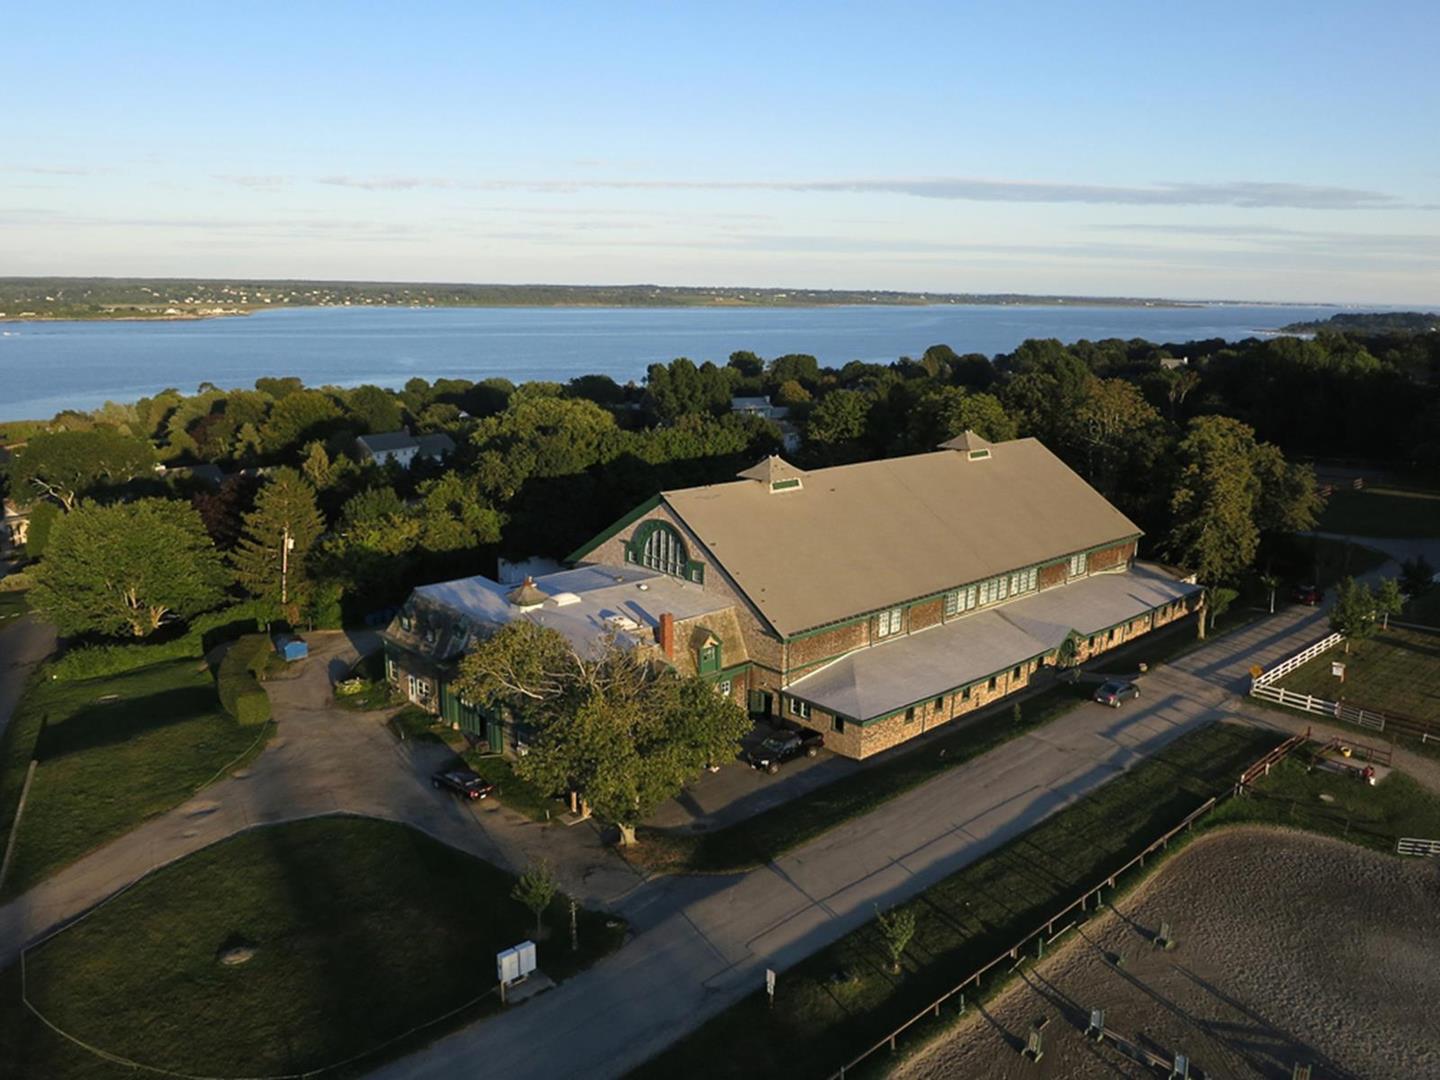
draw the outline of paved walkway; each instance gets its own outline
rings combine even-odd
[[[344,712],[330,705],[331,682],[379,642],[374,634],[308,634],[312,654],[295,677],[267,683],[278,728],[263,753],[246,769],[205,789],[180,807],[157,817],[63,869],[0,908],[0,967],[14,959],[22,947],[155,869],[248,827],[332,813],[353,813],[405,822],[461,849],[516,871],[541,854],[554,861],[567,890],[587,904],[613,905],[641,881],[626,863],[603,845],[593,826],[540,825],[487,800],[476,807],[432,788],[428,778],[450,751],[426,741],[400,743],[390,734],[379,715]]]
[[[1082,797],[1185,732],[1247,710],[1241,698],[1251,663],[1273,663],[1325,633],[1323,614],[1310,609],[1290,609],[1198,649],[1146,676],[1143,698],[1119,711],[1086,705],[906,794],[751,873],[723,878],[665,878],[631,894],[619,907],[639,933],[620,953],[512,1012],[468,1027],[372,1074],[386,1080],[417,1080],[462,1075],[478,1061],[489,1071],[516,1077],[621,1076],[762,984],[764,968],[784,969],[867,921],[876,909],[912,896]]]

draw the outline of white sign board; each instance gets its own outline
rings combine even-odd
[[[512,983],[527,976],[536,970],[536,947],[533,942],[527,941],[517,946],[497,953],[497,977],[500,982],[506,984]]]
[[[1341,661],[1332,661],[1332,676],[1343,677],[1345,672],[1345,662]]]

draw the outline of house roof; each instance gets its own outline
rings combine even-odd
[[[1165,604],[1197,592],[1199,587],[1174,578],[1154,566],[1142,563],[1125,572],[1099,574],[849,654],[788,685],[786,692],[858,722],[874,719],[986,677],[1059,647],[1073,630],[1084,637],[1117,626]]]
[[[423,456],[445,456],[455,451],[455,444],[448,434],[441,432],[421,435],[414,440],[417,445],[419,454]]]
[[[774,498],[767,484],[745,480],[663,493],[664,500],[777,631],[788,635],[1013,570],[1138,535],[1142,531],[1037,440],[1026,438],[991,445],[988,458],[972,461],[968,453],[947,450],[804,472],[803,487]]]
[[[416,440],[408,431],[403,429],[400,431],[359,436],[357,441],[368,451],[372,454],[391,452],[413,448],[418,445]]]

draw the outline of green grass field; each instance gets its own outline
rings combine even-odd
[[[186,659],[158,664],[116,676],[65,682],[36,677],[20,703],[0,750],[0,835],[7,835],[30,759],[40,762],[21,823],[5,895],[16,895],[42,877],[130,829],[148,817],[178,805],[228,765],[259,750],[272,726],[242,728],[221,709],[211,674],[202,662]]]
[[[400,1052],[501,1007],[493,991],[496,951],[534,936],[534,916],[511,897],[511,876],[403,826],[368,819],[326,818],[257,829],[215,845],[155,874],[28,955],[26,966],[30,998],[51,1021],[100,1048],[150,1066],[201,1076],[271,1076],[317,1069],[362,1054],[483,994],[479,1002],[386,1053]],[[91,1080],[142,1075],[104,1062],[54,1035],[20,1007],[18,967],[0,974],[0,1058],[20,1076],[61,1080]],[[558,895],[545,919],[557,932],[538,943],[541,970],[559,981],[619,946],[626,930],[599,913],[580,911],[578,952],[570,951],[568,901]],[[237,943],[254,947],[254,958],[241,966],[221,965],[216,954]],[[373,1057],[337,1075],[356,1075],[375,1065]]]
[[[704,1077],[825,1076],[953,986],[962,975],[988,961],[1126,861],[1211,796],[1229,787],[1241,770],[1276,743],[1275,734],[1232,725],[1216,725],[1184,737],[1067,809],[1061,810],[1005,846],[928,889],[908,904],[918,915],[917,932],[899,976],[889,974],[878,929],[872,921],[780,975],[774,1007],[768,1009],[763,992],[756,993],[704,1025],[633,1075],[650,1080],[679,1076]]]
[[[1396,771],[1372,788],[1349,777],[1325,770],[1307,771],[1309,756],[1303,752],[1286,759],[1265,778],[1258,782],[1250,796],[1225,802],[1204,820],[1205,829],[1238,823],[1274,825],[1317,832],[1347,840],[1375,850],[1393,852],[1399,837],[1440,837],[1440,795],[1423,788],[1410,777]]]
[[[1056,686],[1020,703],[1021,722],[1015,723],[1012,703],[1002,703],[999,707],[920,747],[915,747],[736,824],[700,834],[641,828],[639,844],[631,856],[651,870],[675,872],[726,873],[762,865],[777,856],[1025,732],[1043,726],[1089,698],[1090,687]]]
[[[1320,655],[1284,677],[1279,683],[1284,689],[1332,700],[1342,698],[1347,702],[1417,719],[1440,723],[1440,633],[1393,628],[1379,631],[1372,638],[1352,644],[1347,656],[1342,645]],[[1331,674],[1331,661],[1346,662],[1345,682]]]
[[[1339,489],[1328,500],[1317,527],[1319,531],[1350,535],[1398,538],[1423,538],[1440,536],[1440,493],[1380,488],[1358,491]]]

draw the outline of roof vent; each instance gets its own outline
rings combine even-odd
[[[758,481],[766,485],[769,492],[774,493],[803,489],[803,471],[789,464],[777,455],[772,455],[756,465],[737,474],[740,478]]]
[[[964,452],[970,461],[985,460],[990,459],[992,444],[968,429],[960,435],[939,444],[938,449],[952,450]]]
[[[527,575],[522,584],[507,594],[507,600],[513,605],[523,610],[527,610],[542,606],[548,596],[536,586],[532,577]]]
[[[556,594],[551,598],[557,607],[563,607],[581,603],[581,597],[572,592],[562,592]]]

